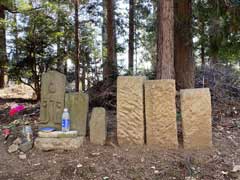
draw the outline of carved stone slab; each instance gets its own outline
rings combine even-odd
[[[58,128],[62,127],[61,126],[61,117],[63,112],[64,106],[64,101],[65,89],[66,79],[65,75],[62,74],[56,71],[50,71],[46,73],[45,72],[42,76],[41,87],[41,97],[40,118],[40,123],[44,126],[50,126]]]
[[[68,108],[70,114],[71,124],[71,130],[77,130],[80,136],[86,136],[87,118],[89,103],[89,98],[87,94],[80,92],[78,93],[67,93],[65,96],[65,107]]]
[[[121,76],[122,77],[118,77],[117,84],[117,136],[119,145],[128,144],[143,145],[144,143],[144,116],[143,93],[143,87],[145,79],[145,77]]]
[[[66,132],[60,131],[55,131],[49,132],[39,131],[38,133],[38,137],[43,138],[71,138],[76,137],[78,136],[78,132],[76,131],[70,131]]]
[[[41,138],[39,137],[35,139],[35,143],[34,144],[36,148],[42,150],[42,151],[59,150],[75,150],[79,148],[80,148],[84,141],[84,137],[80,136],[79,137],[69,138]]]
[[[204,88],[200,89],[195,89],[181,90],[180,93],[181,105],[181,109],[183,129],[183,136],[184,148],[187,149],[201,149],[210,148],[212,145],[212,134],[211,111],[211,99],[210,92],[208,88]]]
[[[90,124],[90,142],[94,144],[104,145],[106,141],[107,133],[106,117],[106,113],[104,108],[94,108],[92,111],[91,115]]]
[[[177,148],[178,146],[177,132],[176,117],[176,109],[175,96],[176,98],[175,81],[173,80],[147,80],[145,83],[145,102],[146,124],[146,139],[148,145],[154,145],[158,147],[165,148]]]

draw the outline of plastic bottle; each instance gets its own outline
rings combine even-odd
[[[64,108],[64,111],[62,115],[62,131],[65,132],[70,131],[70,116],[67,108]]]

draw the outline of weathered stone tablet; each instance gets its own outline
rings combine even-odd
[[[45,72],[42,76],[41,87],[41,96],[40,117],[40,126],[53,127],[60,129],[61,127],[61,118],[63,111],[64,105],[64,101],[65,89],[66,79],[65,75],[56,71],[50,71],[46,73]]]
[[[106,113],[104,108],[102,108],[98,107],[100,108],[95,108],[92,110],[90,122],[90,142],[94,144],[104,145],[106,141],[107,134],[106,119]]]
[[[68,108],[70,114],[71,124],[71,130],[77,130],[80,136],[86,136],[87,118],[89,103],[89,98],[87,94],[80,92],[78,93],[66,93],[65,98],[65,107]]]
[[[41,138],[39,137],[35,139],[35,147],[43,151],[58,150],[74,150],[80,148],[81,145],[83,144],[84,138],[82,135],[81,137],[67,138]]]
[[[176,106],[175,99],[176,95],[175,84],[175,80],[146,80],[145,83],[145,102],[146,124],[146,139],[148,145],[153,145],[157,147],[166,148],[177,148],[178,146],[177,132],[176,117]]]
[[[121,76],[122,77],[118,77],[117,84],[117,136],[119,145],[127,144],[143,145],[144,143],[144,119],[143,90],[143,86],[145,79],[145,77]]]
[[[180,92],[181,106],[181,110],[183,130],[183,138],[184,148],[187,149],[199,149],[210,148],[212,145],[212,134],[211,111],[211,97],[210,92],[208,88],[204,88],[200,89],[195,89],[181,90]]]
[[[61,131],[55,131],[49,132],[39,131],[38,133],[38,137],[47,138],[69,138],[76,137],[78,136],[78,132],[76,131],[69,131],[65,132]]]

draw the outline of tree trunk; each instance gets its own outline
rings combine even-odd
[[[134,0],[129,0],[129,40],[128,44],[129,48],[128,55],[128,68],[130,73],[133,74],[134,62],[133,64],[134,60],[134,38],[135,30],[134,13],[134,9],[135,11],[134,4]]]
[[[5,83],[4,81],[4,77],[6,70],[7,63],[6,46],[6,36],[5,27],[3,26],[1,27],[0,28],[0,88],[4,88]],[[5,9],[1,4],[0,7],[0,19],[5,19]]]
[[[157,56],[156,75],[156,79],[174,79],[175,74],[174,71],[174,17],[173,0],[159,0],[158,3],[157,17],[157,21],[158,27],[157,25],[158,30],[157,35]]]
[[[117,67],[116,50],[116,46],[115,27],[114,8],[114,0],[107,0],[106,4],[107,8],[107,61],[108,62],[104,63],[104,76],[108,82],[109,82],[116,79],[117,75]]]
[[[82,83],[82,91],[85,91],[86,89],[86,82],[85,84],[86,76],[86,64],[87,60],[86,56],[86,52],[82,51],[82,59],[81,57],[82,61],[82,75],[81,79]]]
[[[180,1],[176,0],[175,3],[175,32],[174,36],[175,40],[175,72],[176,82],[177,88],[182,89],[190,88],[194,88],[194,79],[195,67],[193,55],[192,30],[192,0],[182,0]]]
[[[103,17],[102,33],[102,61],[104,69],[103,75],[103,79],[106,79],[107,77],[107,75],[105,73],[105,65],[107,62],[107,6],[106,8],[107,3],[106,0],[103,0],[103,15],[102,19]]]
[[[205,49],[203,45],[201,45],[201,65],[204,66],[205,64]]]
[[[79,75],[80,69],[80,64],[79,66],[80,61],[79,44],[79,21],[78,17],[79,13],[78,10],[79,12],[79,0],[75,0],[74,2],[75,10],[75,18],[74,16],[75,20],[75,77],[76,75],[75,80],[75,91],[78,92],[79,92],[79,85],[80,79]]]

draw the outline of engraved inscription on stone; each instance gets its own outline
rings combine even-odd
[[[156,147],[169,148],[177,148],[178,146],[177,134],[176,119],[176,109],[175,96],[176,98],[175,81],[173,80],[147,80],[145,83],[145,102],[146,124],[146,137],[148,145],[155,145]]]
[[[41,87],[41,98],[40,119],[40,123],[44,125],[45,126],[51,126],[55,127],[60,128],[61,124],[61,118],[64,106],[64,101],[65,87],[66,79],[65,75],[55,71],[50,71],[46,73],[45,72],[42,76]]]
[[[211,97],[210,92],[208,88],[204,88],[200,89],[195,89],[181,90],[180,93],[181,105],[181,109],[183,129],[183,138],[184,148],[187,149],[201,149],[210,148],[212,145],[212,134],[211,111]]]
[[[73,130],[77,130],[79,135],[84,136],[86,136],[87,118],[89,103],[89,98],[87,94],[80,92],[78,93],[67,93],[65,96],[65,107],[68,108],[70,114],[71,124],[71,129]]]
[[[118,77],[117,84],[117,136],[119,145],[128,144],[143,145],[144,143],[144,116],[143,93],[143,86],[145,79],[145,77],[140,77],[120,76],[122,77]]]
[[[106,113],[104,108],[102,108],[98,107],[100,108],[95,108],[92,110],[90,124],[90,139],[91,143],[95,144],[104,145],[106,141],[107,134],[106,123]]]

